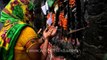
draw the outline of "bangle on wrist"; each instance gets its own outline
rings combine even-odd
[[[45,38],[43,35],[42,38],[43,40],[47,40],[49,38]]]

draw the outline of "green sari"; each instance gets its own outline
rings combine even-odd
[[[4,27],[10,26],[9,27],[5,29],[0,31],[1,32],[3,33],[0,33],[1,37],[0,35],[0,56],[1,54],[0,58],[2,58],[2,60],[13,60],[14,58],[14,48],[16,44],[17,40],[20,35],[21,31],[27,26],[29,26],[29,25],[25,23],[29,23],[31,27],[32,25],[33,20],[32,22],[33,18],[33,11],[32,10],[34,6],[32,5],[34,4],[29,1],[31,0],[10,0],[10,1],[7,5],[3,10],[1,13],[0,22],[4,24],[3,28]]]

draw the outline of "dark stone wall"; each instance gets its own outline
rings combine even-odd
[[[87,43],[88,44],[90,45],[88,46],[92,46],[96,47],[91,49],[90,48],[86,49],[88,50],[94,54],[95,55],[99,55],[96,57],[98,57],[102,60],[105,53],[106,53],[107,49],[107,0],[81,0],[81,7],[82,11],[81,9],[82,15],[81,13],[82,17],[81,19],[86,21],[87,23],[88,21],[89,28],[88,28],[83,31],[83,37],[84,35],[83,40],[83,41]],[[87,48],[86,46],[85,48]]]
[[[84,31],[84,36],[86,41],[91,44],[95,44],[97,46],[101,45],[99,44],[106,46],[107,42],[106,44],[107,30],[107,6],[106,8],[107,5],[105,1],[107,0],[89,0],[84,2],[84,6],[81,8],[85,10],[82,10],[84,14],[84,20],[88,21],[89,23],[89,28]]]

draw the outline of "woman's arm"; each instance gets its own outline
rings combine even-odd
[[[54,27],[52,27],[48,29],[45,29],[43,33],[43,37],[39,39],[32,43],[34,44],[28,49],[28,53],[29,57],[33,60],[46,60],[47,55],[48,51],[47,53],[48,47],[48,42],[49,38],[55,35],[57,29]],[[41,50],[40,51],[40,47],[42,43],[43,45]],[[32,42],[31,40],[30,42]]]

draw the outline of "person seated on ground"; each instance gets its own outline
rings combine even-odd
[[[5,60],[45,60],[45,59],[47,55],[47,51],[46,53],[49,38],[53,37],[55,34],[57,30],[56,27],[52,26],[50,28],[46,28],[43,32],[43,37],[40,38],[39,39],[37,34],[33,28],[33,22],[34,18],[33,13],[33,2],[32,4],[31,0],[10,0],[10,1],[2,11],[1,13],[0,22],[3,23],[3,27],[0,32],[0,59]],[[40,49],[41,44],[45,44],[44,45],[42,49],[42,52],[39,51]]]

